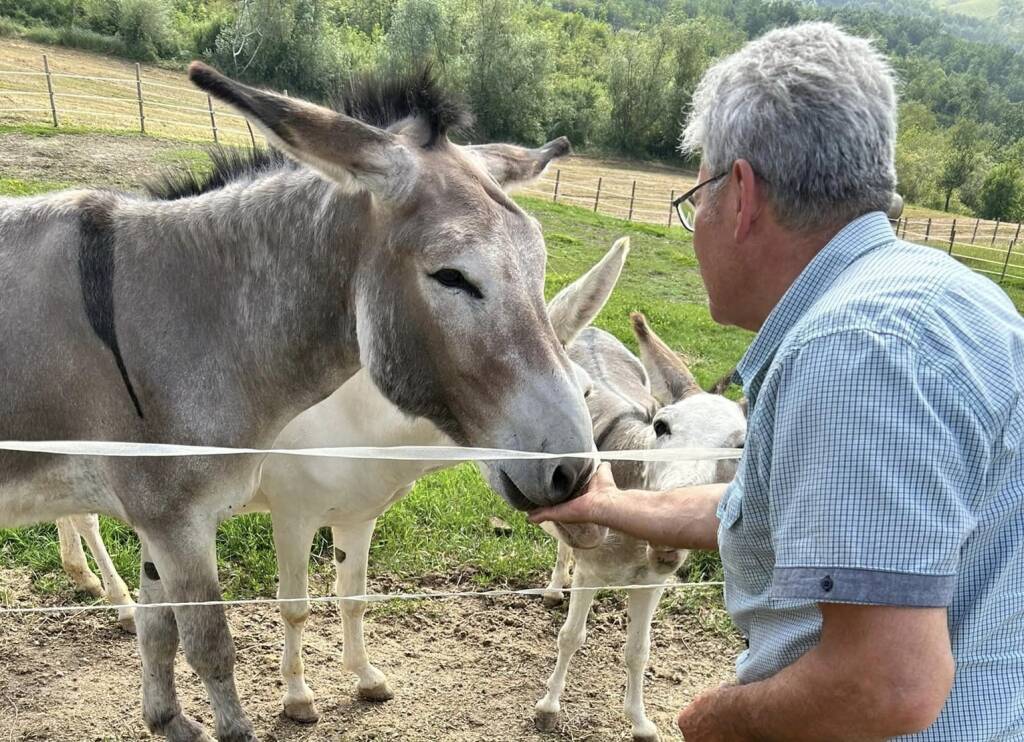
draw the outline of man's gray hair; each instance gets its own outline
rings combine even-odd
[[[865,39],[849,35],[830,23],[814,22],[771,31],[708,69],[694,94],[692,113],[680,139],[683,153],[700,151],[709,177],[728,170],[736,159],[746,159],[765,184],[780,224],[795,230],[811,230],[843,224],[869,211],[887,211],[894,193],[896,180],[894,161],[897,117],[894,74],[884,57]]]

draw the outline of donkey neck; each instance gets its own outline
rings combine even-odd
[[[215,387],[236,385],[264,415],[280,425],[340,386],[359,366],[353,295],[354,278],[362,255],[376,243],[373,206],[368,195],[347,193],[305,169],[284,169],[196,197],[166,202],[136,201],[122,204],[115,217],[119,279],[118,300],[130,304],[130,313],[119,309],[119,328],[127,322],[139,333],[159,325],[178,350],[175,360],[193,364],[193,379],[196,364]]]

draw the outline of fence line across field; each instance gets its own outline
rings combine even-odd
[[[42,86],[33,90],[0,88],[0,95],[27,96],[28,106],[0,109],[0,114],[49,114],[49,123],[59,128],[63,117],[100,118],[117,127],[132,119],[144,135],[155,126],[188,130],[195,133],[208,132],[213,142],[257,145],[257,133],[243,115],[218,107],[209,95],[192,88],[144,78],[140,64],[135,64],[135,77],[93,76],[52,70],[47,55],[43,55],[40,70],[0,70],[0,78],[41,78]],[[568,165],[542,177],[522,192],[528,195],[558,201],[630,221],[674,226],[672,201],[693,179],[679,176],[680,190],[670,189],[668,176],[654,176],[650,179],[618,177],[600,169],[595,176],[585,176]],[[1024,281],[1024,277],[1009,269],[1024,269],[1024,255],[1021,263],[1011,262],[1021,231],[1021,224],[969,218],[902,217],[892,222],[898,236],[947,250],[951,256],[974,263],[970,267],[981,273],[1004,280]],[[111,84],[116,94],[61,90],[61,81]],[[90,110],[88,102],[101,101],[132,108],[124,111]],[[35,95],[49,103],[49,108],[31,106]],[[77,101],[73,108],[61,107],[61,101]],[[972,254],[984,250],[993,252],[992,258]],[[177,97],[154,90],[173,91]],[[969,248],[970,252],[956,251],[955,247]]]

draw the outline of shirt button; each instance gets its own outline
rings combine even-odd
[[[821,580],[820,585],[823,591],[827,592],[831,591],[834,585],[832,578],[830,576],[826,576]]]

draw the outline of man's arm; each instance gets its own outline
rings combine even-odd
[[[577,498],[557,506],[540,508],[530,513],[529,519],[535,523],[551,520],[569,523],[593,523],[606,526],[657,545],[683,549],[717,550],[717,532],[719,524],[716,510],[727,485],[717,484],[683,488],[661,492],[653,492],[638,490],[620,490],[616,487],[609,464],[604,463],[592,479],[586,491]]]
[[[741,686],[728,686],[703,694],[679,714],[678,724],[688,742],[716,742],[728,740],[815,740],[880,740],[925,729],[937,718],[952,686],[954,669],[945,608],[909,608],[819,603],[824,623],[819,644],[790,666],[766,680]]]

